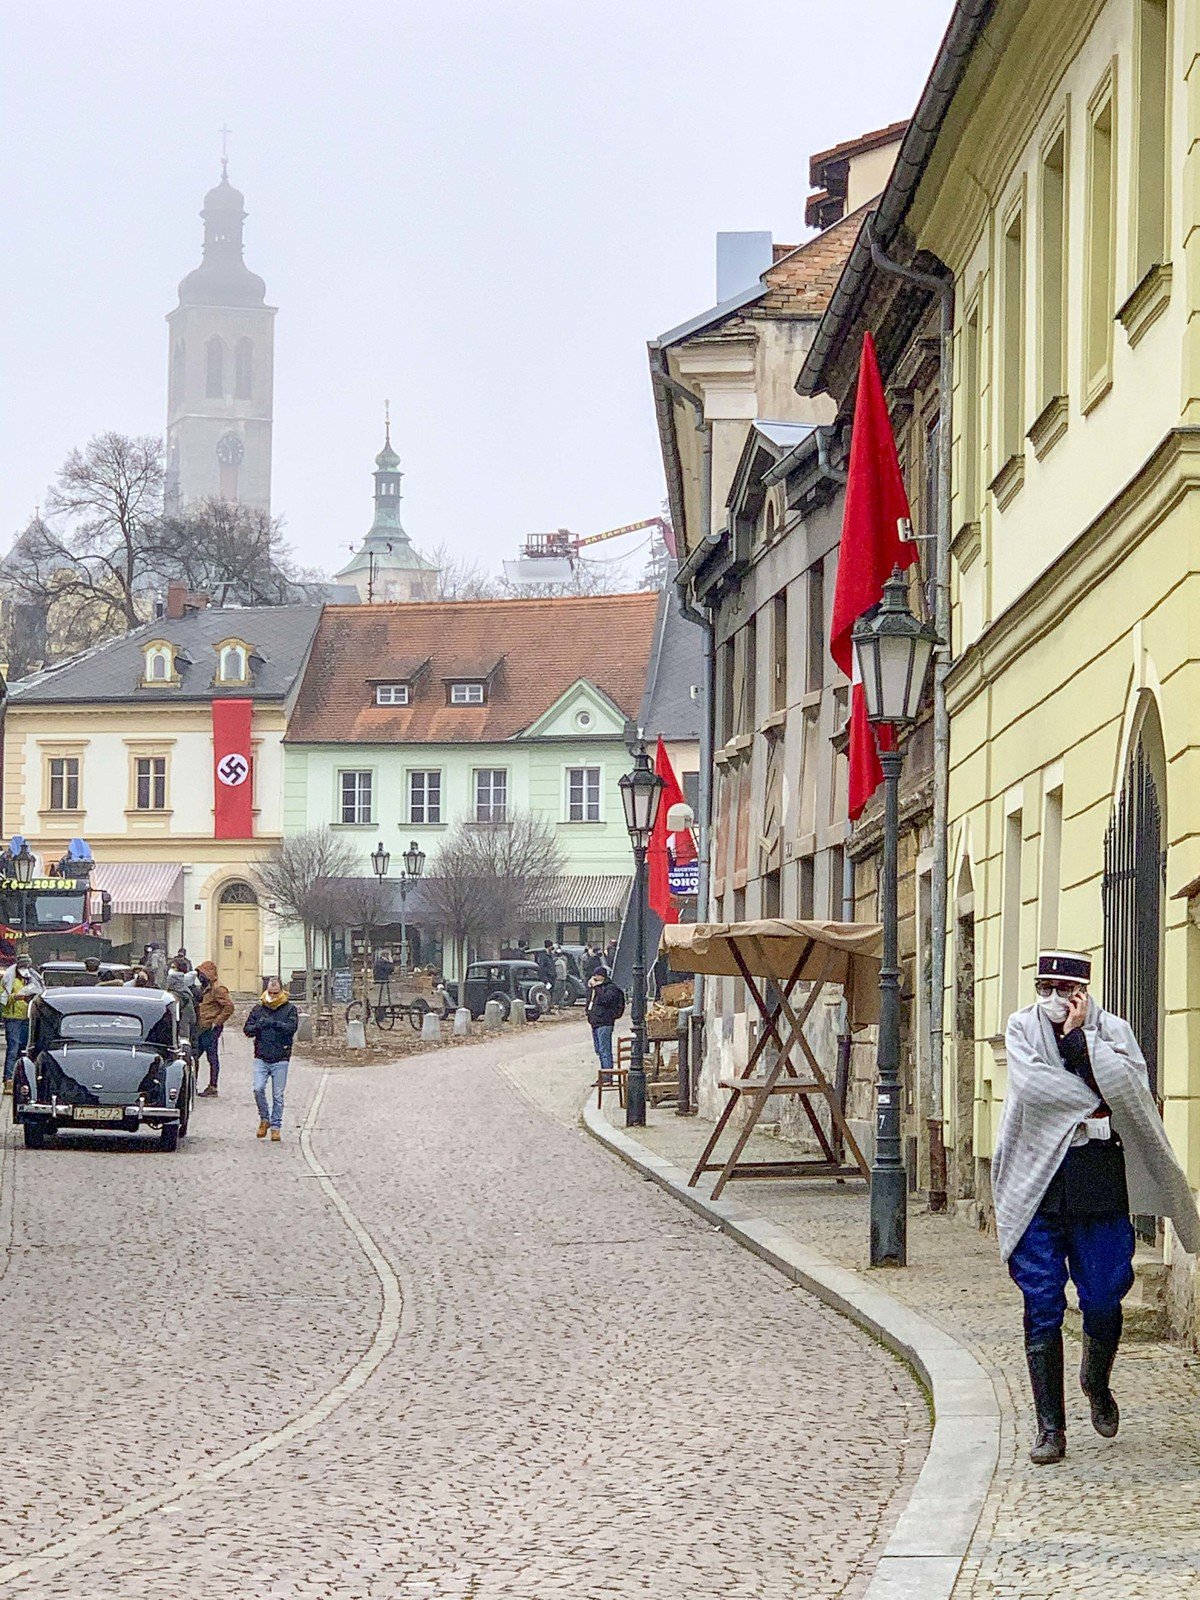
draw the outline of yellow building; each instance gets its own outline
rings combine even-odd
[[[320,612],[317,606],[183,609],[181,590],[174,588],[168,615],[11,685],[4,718],[4,835],[23,834],[46,866],[60,858],[72,836],[86,837],[96,856],[93,886],[111,893],[114,917],[105,931],[118,949],[139,957],[145,942],[159,942],[169,954],[183,944],[194,962],[213,958],[232,990],[257,993],[263,973],[279,970],[279,926],[255,887],[253,864],[282,838],[283,736]]]
[[[950,675],[948,1050],[974,1051],[974,1126],[946,1109],[948,1142],[974,1141],[977,1204],[987,1213],[989,1159],[1005,1090],[1004,1023],[1013,1008],[1030,1002],[1036,949],[1050,943],[1093,952],[1099,999],[1133,1023],[1151,1066],[1168,1131],[1195,1187],[1200,1178],[1200,792],[1200,657],[1194,632],[1200,547],[1200,108],[1200,12],[1169,0],[960,0],[873,224],[877,242],[894,257],[948,270],[954,289],[953,665]],[[833,302],[841,318],[868,290],[870,247],[859,244]],[[813,368],[837,358],[838,315],[821,328]],[[1177,1244],[1149,1219],[1141,1231],[1177,1255]]]

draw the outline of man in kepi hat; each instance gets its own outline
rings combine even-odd
[[[992,1164],[993,1195],[1001,1255],[1024,1298],[1025,1347],[1039,1430],[1029,1459],[1038,1465],[1061,1462],[1066,1450],[1062,1328],[1068,1275],[1076,1283],[1083,1322],[1082,1388],[1089,1401],[1093,1428],[1106,1439],[1117,1435],[1120,1414],[1109,1383],[1122,1329],[1121,1302],[1133,1284],[1134,1235],[1129,1213],[1170,1216],[1188,1253],[1200,1251],[1200,1221],[1188,1182],[1173,1154],[1149,1088],[1145,1061],[1129,1024],[1100,1008],[1090,996],[1091,958],[1077,952],[1049,950],[1038,955],[1035,1004],[1013,1014],[1006,1029],[1008,1086]]]

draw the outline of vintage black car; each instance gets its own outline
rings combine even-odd
[[[195,1067],[179,1032],[178,1002],[164,991],[104,986],[91,988],[51,988],[31,1002],[29,1044],[16,1065],[13,1086],[13,1118],[23,1127],[25,1144],[34,1150],[59,1131],[137,1132],[143,1129],[158,1130],[164,1150],[174,1150],[187,1129],[195,1094]]]
[[[493,999],[500,1003],[503,1016],[507,1021],[514,1003],[523,1001],[527,1020],[533,1021],[546,1014],[550,1007],[551,997],[548,987],[541,979],[534,962],[507,960],[472,962],[462,983],[445,985],[449,996],[463,1006],[469,1008],[474,1019],[483,1017],[486,1002]]]

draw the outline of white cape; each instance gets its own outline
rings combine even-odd
[[[1037,1004],[1013,1014],[1006,1029],[1007,1091],[992,1162],[992,1187],[1001,1256],[1006,1262],[1029,1225],[1066,1154],[1076,1126],[1095,1109],[1095,1097],[1088,1085],[1063,1067],[1053,1029]],[[1145,1060],[1128,1023],[1100,1009],[1092,999],[1083,1028],[1095,1080],[1112,1113],[1112,1123],[1124,1146],[1131,1213],[1171,1217],[1183,1247],[1191,1254],[1200,1253],[1200,1221],[1192,1191],[1170,1145],[1148,1083]]]

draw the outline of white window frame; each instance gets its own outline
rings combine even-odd
[[[473,769],[472,780],[473,803],[472,814],[476,823],[491,824],[507,822],[509,811],[508,769],[490,767]],[[481,799],[481,780],[486,776],[488,780],[488,793],[491,798],[486,803],[486,809],[493,814],[497,808],[494,796],[498,788],[502,791],[503,797],[499,816],[492,814],[482,817],[481,812],[485,807]],[[502,781],[497,784],[497,777]]]
[[[576,764],[564,768],[564,820],[569,823],[596,824],[603,822],[603,767],[593,764]],[[573,796],[576,774],[580,777],[578,801]],[[590,775],[594,775],[594,797],[589,795]],[[577,806],[579,814],[572,814]]]
[[[145,657],[145,682],[153,684],[167,684],[174,680],[174,665],[169,648],[163,645],[156,645],[147,649]],[[161,663],[162,669],[161,673],[154,669]]]
[[[374,826],[374,769],[357,769],[339,769],[337,781],[337,802],[339,826]],[[353,808],[356,814],[351,818],[346,815],[346,778],[355,778]],[[362,815],[364,788],[366,793],[366,816]]]
[[[407,799],[407,820],[411,826],[441,826],[443,822],[443,794],[444,786],[442,769],[408,769],[406,785]],[[422,780],[421,816],[415,815],[414,786],[417,779]],[[430,816],[429,782],[431,778],[436,780],[436,816]]]
[[[165,811],[167,807],[168,781],[168,758],[163,754],[136,754],[134,758],[134,808],[140,812],[151,813]],[[144,762],[148,769],[145,775],[147,804],[141,804],[141,785],[144,777],[140,770]],[[161,772],[155,768],[161,764]],[[156,790],[160,792],[156,802]]]
[[[483,705],[485,701],[485,687],[483,682],[456,682],[450,684],[450,692],[449,703],[453,705]]]
[[[82,759],[76,755],[52,755],[48,757],[47,778],[47,809],[52,812],[70,813],[79,811],[82,779]],[[54,791],[56,782],[55,765],[62,766],[56,780],[61,785],[61,804],[54,805]],[[72,784],[74,788],[74,804],[70,804]]]
[[[407,682],[377,683],[375,702],[377,706],[405,706],[411,703],[410,686]]]

